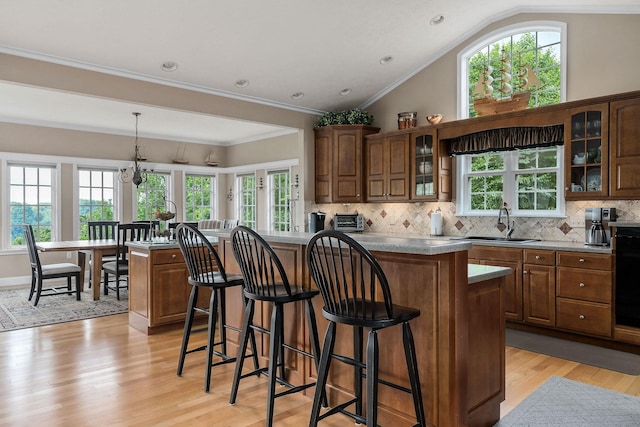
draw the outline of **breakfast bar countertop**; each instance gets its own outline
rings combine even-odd
[[[540,241],[530,240],[523,242],[500,240],[474,241],[466,240],[461,236],[432,236],[415,234],[395,233],[362,232],[348,234],[369,250],[432,255],[471,249],[471,245],[486,246],[507,247],[525,249],[537,249],[608,254],[612,253],[612,246],[589,246],[581,242],[553,241],[544,240]],[[285,232],[259,231],[267,241],[283,243],[304,244],[309,241],[314,233],[298,232]],[[216,230],[201,230],[206,235],[221,237],[228,237],[231,230],[222,229]]]
[[[471,242],[462,240],[450,240],[446,238],[429,238],[425,236],[379,233],[352,233],[348,234],[370,251],[382,251],[396,253],[404,253],[426,255],[434,255],[469,250],[472,246]],[[306,245],[315,233],[298,232],[264,231],[260,230],[260,235],[269,242]],[[204,235],[229,238],[231,230],[225,229],[218,230],[202,230]]]

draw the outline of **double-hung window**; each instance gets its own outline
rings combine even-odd
[[[22,224],[29,224],[33,226],[36,241],[52,241],[55,237],[56,230],[55,228],[56,220],[54,216],[56,205],[55,166],[39,165],[8,164],[9,171],[10,237],[9,246],[19,246],[25,244],[23,234]]]
[[[457,206],[459,215],[480,215],[487,214],[494,215],[506,203],[512,214],[519,216],[561,216],[564,211],[564,200],[561,195],[562,181],[562,147],[546,147],[463,155],[459,157],[458,164],[459,193]]]
[[[115,196],[116,192],[115,185],[117,171],[94,169],[85,169],[83,168],[78,170],[79,235],[80,239],[88,239],[87,223],[90,221],[106,221],[115,219]]]
[[[251,174],[246,174],[238,175],[236,179],[238,190],[239,188],[238,204],[238,208],[240,223],[255,230],[257,217],[256,216],[256,189],[255,174]]]
[[[202,220],[212,219],[216,217],[214,201],[215,201],[215,177],[211,176],[197,175],[186,175],[185,182],[185,220],[194,222]]]
[[[156,211],[165,212],[170,209],[175,213],[175,205],[168,206],[169,189],[170,181],[170,175],[166,173],[147,172],[145,181],[137,187],[136,211],[135,220],[155,220]]]
[[[272,171],[268,173],[268,190],[269,194],[268,199],[270,218],[270,229],[276,231],[290,231],[290,213],[289,206],[291,195],[290,175],[289,171]]]

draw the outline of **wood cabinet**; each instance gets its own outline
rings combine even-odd
[[[523,278],[523,314],[525,323],[535,324],[552,327],[555,326],[555,311],[556,283],[555,252],[546,250],[536,250],[524,249],[524,255]]]
[[[361,125],[334,125],[314,129],[315,135],[315,203],[355,203],[363,201],[363,142],[365,136],[378,132],[380,128]]]
[[[612,320],[613,316],[612,303],[613,275],[613,255],[601,254],[590,254],[571,252],[557,252],[557,259],[558,272],[557,281],[557,327],[574,332],[601,337],[612,338]]]
[[[511,248],[503,248],[483,246],[473,246],[469,253],[469,262],[478,264],[491,265],[512,268],[511,274],[505,277],[505,281],[503,287],[504,297],[505,319],[515,321],[522,321],[523,319],[523,256],[522,250]]]
[[[615,198],[640,198],[640,97],[632,99],[612,102],[609,109],[610,115],[610,135],[609,133],[611,178],[610,189],[610,197]]]
[[[602,198],[608,196],[608,184],[609,174],[608,161],[609,153],[608,149],[609,127],[609,103],[602,103],[568,110],[565,125],[565,196],[567,200]]]
[[[401,134],[382,137],[375,135],[366,138],[365,145],[365,183],[366,190],[365,201],[371,202],[382,201],[409,201],[410,170],[409,155],[409,134]]]
[[[132,247],[129,251],[129,325],[149,335],[169,329],[183,328],[191,287],[188,283],[188,270],[180,249],[176,247],[170,247],[152,250],[142,247]],[[199,293],[198,307],[207,307],[211,293],[206,288]]]

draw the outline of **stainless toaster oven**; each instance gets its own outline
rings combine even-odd
[[[334,216],[334,229],[339,231],[348,232],[360,232],[364,230],[364,220],[362,214],[352,213],[336,213]]]

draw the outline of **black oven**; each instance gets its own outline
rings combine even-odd
[[[615,305],[616,324],[625,326],[640,327],[640,283],[637,278],[640,265],[640,227],[617,227],[615,235],[616,269],[616,282]]]

